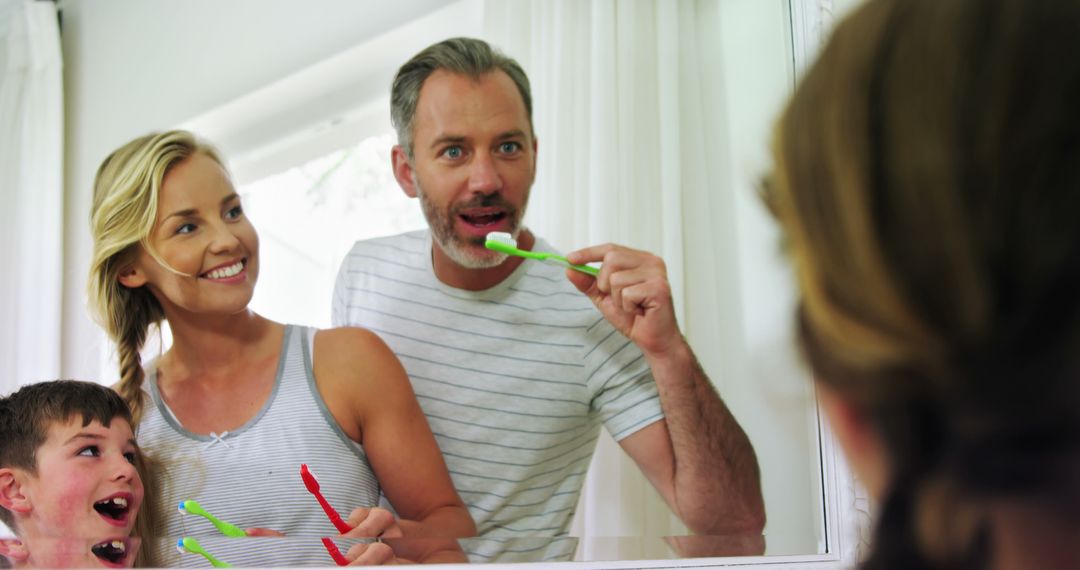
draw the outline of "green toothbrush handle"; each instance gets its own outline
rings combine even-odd
[[[577,265],[571,263],[564,257],[553,254],[546,254],[546,260],[554,260],[560,262],[559,264],[564,266],[596,277],[599,273],[599,269],[588,265]]]
[[[209,561],[214,568],[230,568],[233,566],[226,562],[217,559],[208,552],[198,543],[196,539],[189,537],[184,537],[180,539],[181,545],[188,551],[201,555]]]
[[[203,517],[216,527],[219,532],[228,537],[247,537],[246,533],[242,528],[222,520],[214,516],[204,508],[196,501],[191,500],[180,501],[179,506],[182,512],[186,512],[195,515]]]
[[[217,519],[216,517],[208,516],[208,520],[224,535],[230,537],[246,537],[247,533],[242,529],[230,523]]]

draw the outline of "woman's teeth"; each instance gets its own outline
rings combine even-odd
[[[222,279],[231,277],[237,275],[242,271],[244,266],[243,261],[239,261],[234,264],[229,266],[216,269],[207,273],[206,276],[211,279]]]

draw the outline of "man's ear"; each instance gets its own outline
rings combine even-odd
[[[10,560],[17,566],[26,561],[29,556],[29,552],[21,540],[14,538],[0,538],[0,556],[6,557]]]
[[[25,514],[30,512],[32,507],[29,498],[23,492],[22,474],[14,469],[8,468],[0,468],[0,507],[4,508],[14,513],[20,513]]]
[[[411,198],[416,198],[417,194],[415,186],[414,172],[411,163],[405,150],[401,145],[394,145],[391,153],[392,167],[395,178],[405,194]]]
[[[126,287],[131,288],[137,288],[146,284],[147,280],[144,272],[133,263],[123,267],[119,273],[117,278],[120,283]]]

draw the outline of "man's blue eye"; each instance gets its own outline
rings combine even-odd
[[[509,154],[517,151],[520,149],[520,145],[515,142],[505,142],[500,145],[501,152]]]
[[[444,153],[447,157],[453,159],[460,158],[463,153],[462,148],[455,146],[445,149]]]

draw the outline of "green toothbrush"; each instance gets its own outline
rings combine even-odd
[[[221,520],[215,517],[207,511],[197,502],[193,500],[185,500],[180,502],[178,508],[179,512],[186,514],[192,514],[204,517],[209,521],[223,534],[230,537],[243,537],[247,536],[246,532],[237,526]]]
[[[176,546],[177,550],[182,554],[188,552],[201,555],[209,561],[214,568],[231,568],[232,564],[216,559],[199,544],[195,538],[189,537],[183,537],[178,540]]]
[[[508,233],[501,232],[491,232],[486,235],[485,248],[511,255],[536,260],[569,268],[594,276],[599,275],[599,269],[588,265],[575,265],[567,261],[565,257],[553,253],[543,252],[535,252],[518,249],[516,240]]]

